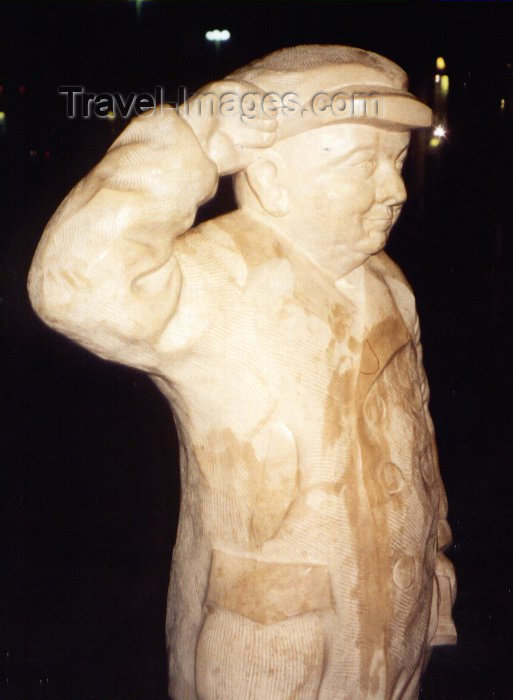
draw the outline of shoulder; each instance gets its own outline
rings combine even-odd
[[[213,219],[193,228],[176,238],[173,249],[173,254],[179,269],[181,284],[179,299],[174,314],[170,319],[159,341],[159,350],[169,353],[190,348],[204,338],[206,333],[215,325],[220,317],[228,315],[236,307],[247,278],[247,266],[243,256],[232,236],[227,232],[219,219]]]
[[[287,257],[275,232],[241,210],[236,210],[225,215],[203,223],[179,237],[176,242],[176,254],[179,260],[188,261],[194,260],[196,264],[206,268],[211,267],[213,262],[218,266],[231,271],[239,285],[243,286],[249,271],[271,261]]]
[[[199,275],[205,281],[209,280],[213,283],[217,281],[227,283],[232,282],[239,286],[243,286],[247,272],[247,267],[242,253],[234,238],[227,229],[223,218],[213,219],[201,224],[178,237],[175,242],[174,254],[184,274],[189,277]]]

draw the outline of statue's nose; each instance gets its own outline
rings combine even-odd
[[[401,174],[397,169],[394,163],[388,162],[382,164],[377,174],[378,178],[376,189],[376,198],[379,202],[390,206],[402,204],[406,201],[407,194]]]

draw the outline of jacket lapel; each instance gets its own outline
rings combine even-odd
[[[394,354],[411,340],[411,335],[398,309],[389,287],[381,272],[374,270],[369,260],[365,265],[365,329],[357,382],[357,396],[363,398]]]

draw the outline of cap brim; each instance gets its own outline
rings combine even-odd
[[[283,112],[279,115],[278,139],[286,138],[305,131],[334,124],[359,123],[371,125],[381,128],[400,130],[407,130],[432,126],[433,110],[408,93],[398,93],[379,91],[373,92],[369,85],[360,90],[348,89],[338,91],[334,93],[320,93],[312,98],[307,104],[294,114]]]

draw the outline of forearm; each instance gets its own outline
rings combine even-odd
[[[173,256],[173,240],[192,225],[198,204],[213,195],[217,181],[217,170],[201,149],[191,128],[170,108],[161,114],[145,115],[134,120],[111,147],[104,158],[71,192],[48,224],[33,261],[29,279],[30,298],[37,313],[50,325],[100,354],[111,356],[126,342],[153,343],[165,326],[176,304],[180,285],[179,270]]]

